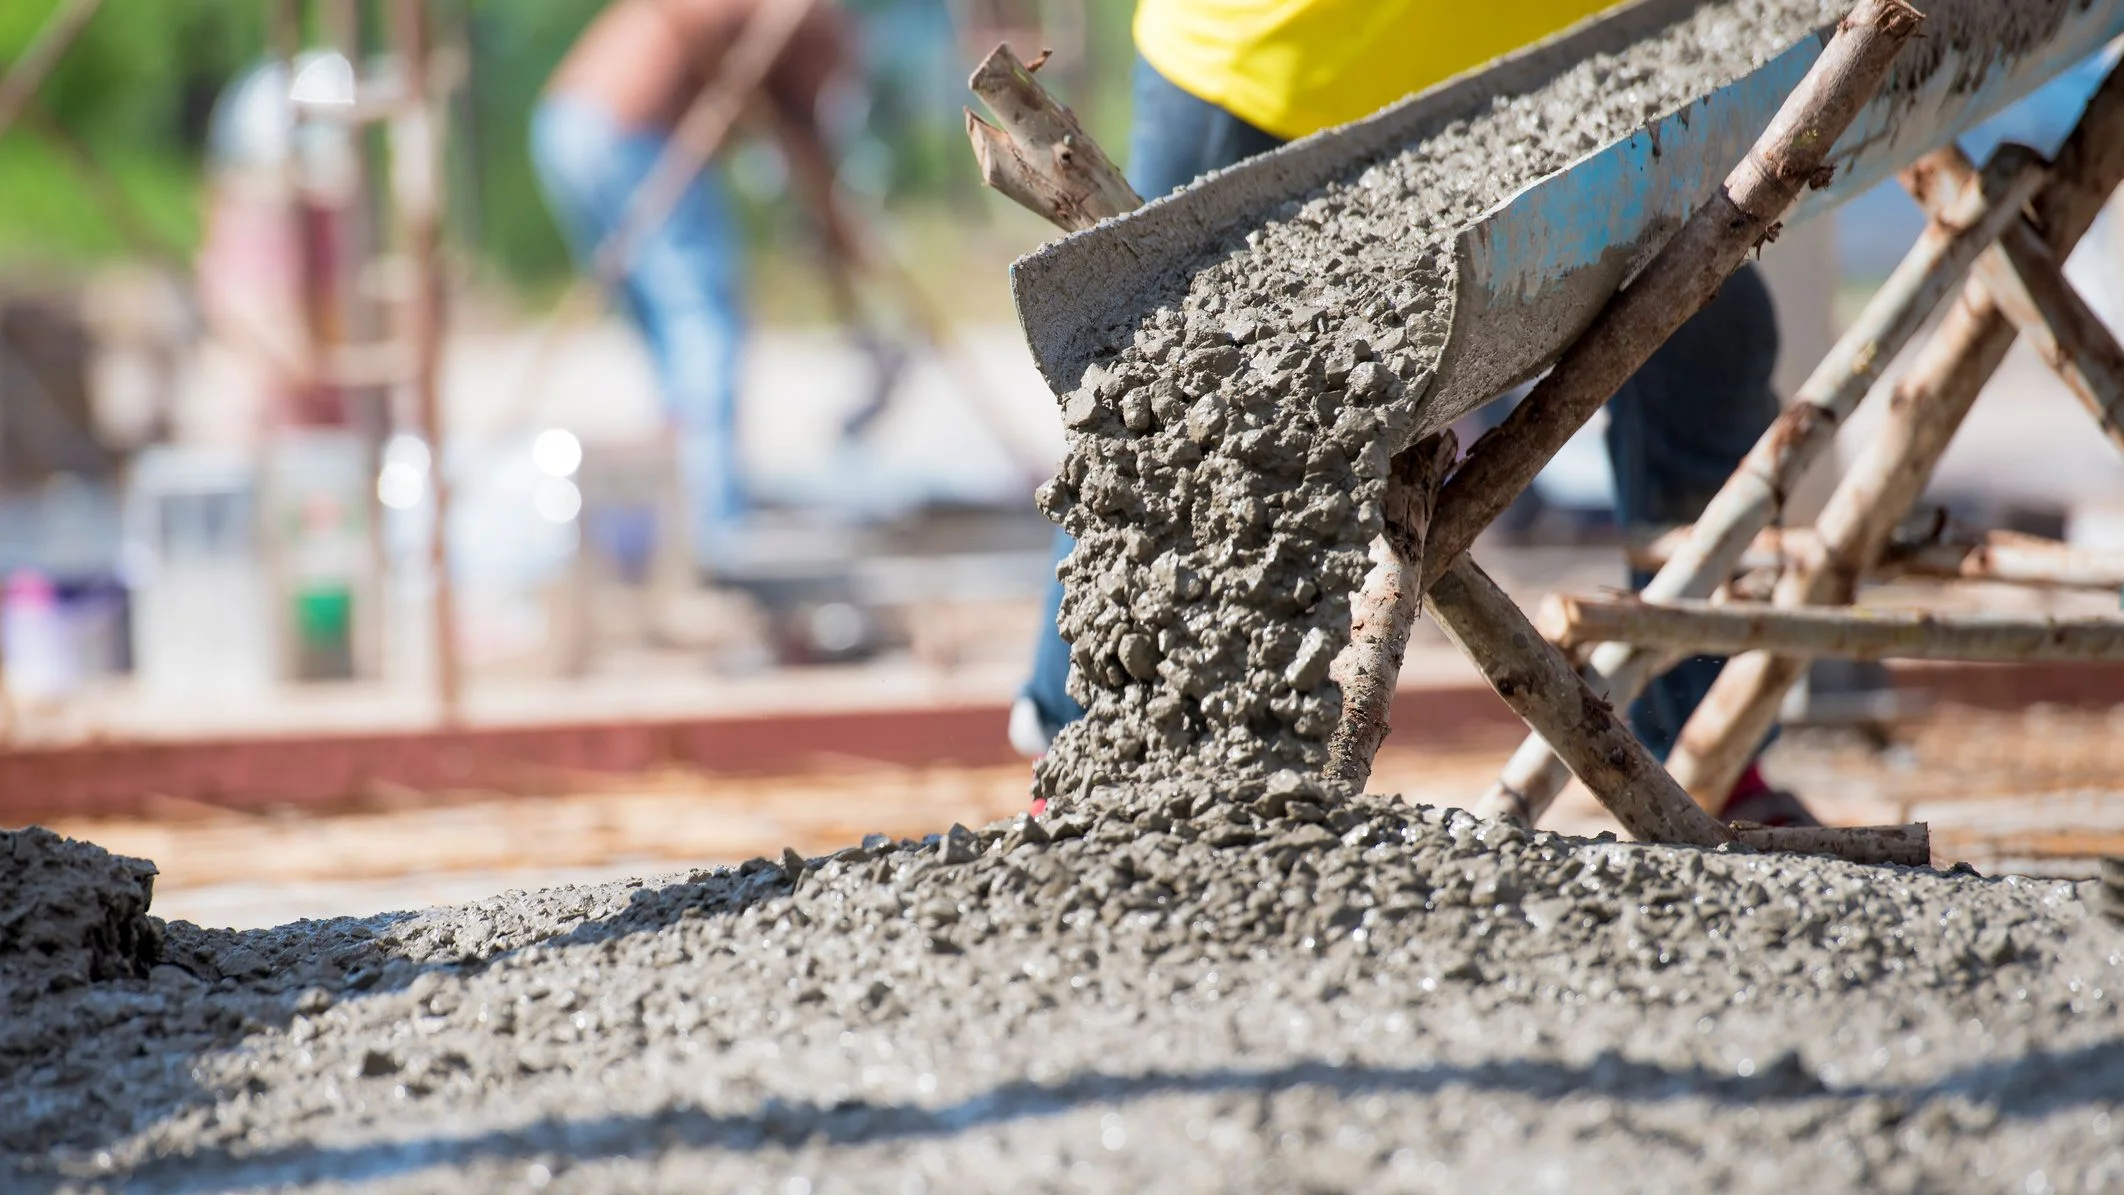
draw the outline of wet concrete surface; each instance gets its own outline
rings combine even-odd
[[[0,1151],[26,1189],[765,1190],[1059,1189],[2104,1190],[2124,1181],[2124,933],[2091,916],[2074,884],[1572,839],[1366,797],[1330,811],[1302,786],[1280,786],[1244,806],[1185,789],[1136,794],[1137,816],[991,828],[635,884],[516,894],[449,909],[231,933],[175,924],[153,972],[11,1002],[0,1041]]]

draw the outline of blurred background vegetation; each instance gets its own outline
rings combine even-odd
[[[203,157],[210,114],[222,88],[264,59],[267,5],[260,0],[108,0],[9,135],[0,138],[0,269],[70,269],[153,251],[188,258],[199,237]],[[867,95],[846,121],[844,174],[855,202],[891,216],[888,233],[906,256],[981,252],[965,236],[969,225],[993,231],[1005,259],[1045,234],[981,192],[965,145],[959,112],[970,62],[988,47],[969,45],[945,0],[854,0],[847,5],[863,24]],[[468,46],[469,74],[454,117],[452,240],[468,253],[474,276],[499,291],[533,295],[549,291],[567,271],[567,258],[537,195],[525,150],[526,118],[547,74],[605,0],[436,0],[434,18]],[[1103,143],[1118,147],[1126,136],[1131,0],[1070,0],[1070,21],[1083,27],[1084,59],[1054,79]],[[755,241],[773,253],[791,252],[774,166],[740,149],[730,163]],[[17,58],[60,0],[0,1],[0,60]],[[1026,6],[1045,16],[1056,0]]]

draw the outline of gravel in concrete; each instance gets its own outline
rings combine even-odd
[[[0,1143],[14,1189],[209,1191],[281,1188],[423,1190],[1365,1190],[2098,1191],[2124,1185],[2124,932],[2090,915],[2073,885],[1571,839],[1371,797],[1329,809],[1302,788],[1242,805],[1196,788],[1149,792],[1136,819],[1054,820],[853,849],[795,868],[769,861],[647,885],[555,890],[423,913],[236,933],[171,924],[165,960],[148,976],[76,986],[12,1007],[0,1035]]]

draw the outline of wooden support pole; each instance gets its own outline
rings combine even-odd
[[[1728,580],[1752,539],[1776,520],[1801,477],[1833,446],[1839,428],[1942,301],[1952,294],[1998,232],[2016,217],[2044,180],[2040,159],[2016,147],[1997,153],[1978,181],[1927,226],[1915,246],[1711,501],[1689,534],[1643,590],[1651,600],[1705,597]],[[1569,772],[1537,735],[1525,741],[1474,808],[1485,815],[1508,815],[1533,823],[1568,783]],[[1594,689],[1620,705],[1633,701],[1658,670],[1655,659],[1625,643],[1596,648],[1587,671]]]
[[[1086,134],[1074,113],[1048,93],[1032,75],[1040,60],[1030,67],[1020,61],[1007,45],[998,45],[973,72],[968,85],[994,115],[996,125],[986,123],[969,108],[965,110],[965,126],[985,183],[1029,210],[1070,231],[1087,228],[1101,220],[1135,209],[1143,202],[1099,146]]]
[[[1770,827],[1738,822],[1732,828],[1738,840],[1759,850],[1830,856],[1861,864],[1881,864],[1914,867],[1928,867],[1932,861],[1928,826],[1923,823],[1868,827]]]
[[[555,353],[566,332],[591,322],[598,314],[601,299],[619,293],[644,239],[660,228],[711,159],[722,148],[749,102],[818,0],[770,0],[753,10],[721,63],[694,96],[648,172],[627,197],[619,222],[595,247],[587,274],[574,280],[545,317],[511,391],[520,421],[534,422],[541,417]]]
[[[1345,693],[1342,716],[1330,741],[1327,775],[1361,788],[1369,778],[1375,754],[1389,731],[1388,717],[1412,625],[1421,606],[1423,545],[1439,486],[1457,456],[1457,439],[1448,429],[1393,457],[1383,505],[1385,528],[1379,542],[1381,557],[1353,600],[1351,643],[1335,662],[1331,673]]]
[[[1845,607],[1778,607],[1762,603],[1658,602],[1555,595],[1546,600],[1536,624],[1547,638],[1566,650],[1588,643],[1625,642],[1696,655],[1728,655],[1761,650],[1811,658],[1910,659],[1976,662],[2081,662],[2124,658],[2124,618],[2106,617],[2076,619],[1870,610]]]
[[[451,492],[447,470],[446,431],[440,384],[445,318],[445,284],[440,260],[442,209],[439,127],[428,101],[428,75],[432,42],[426,0],[394,0],[389,11],[391,37],[405,77],[409,104],[392,128],[391,193],[414,269],[415,281],[406,313],[406,335],[412,344],[414,397],[418,424],[429,451],[429,479],[432,502],[429,564],[434,588],[430,614],[437,716],[444,726],[455,726],[461,719],[462,678],[457,643],[454,585],[450,567],[449,519]]]
[[[1448,565],[1520,494],[1563,445],[1680,326],[1708,303],[1749,253],[1766,240],[1808,186],[1823,183],[1823,159],[1880,86],[1897,54],[1924,21],[1904,0],[1861,0],[1742,162],[1628,287],[1617,293],[1549,373],[1499,426],[1480,438],[1443,490],[1426,555],[1425,576],[1443,576]]]
[[[1602,698],[1592,691],[1561,651],[1541,637],[1515,603],[1466,555],[1458,557],[1443,577],[1431,578],[1425,604],[1446,634],[1479,669],[1499,696],[1535,730],[1555,745],[1569,767],[1638,840],[1713,846],[1733,839],[1726,827],[1696,806]]]
[[[2061,256],[2053,254],[2035,229],[2021,218],[2004,229],[1996,245],[1978,262],[1977,275],[2007,318],[2093,416],[2111,442],[2124,449],[2124,350],[2063,274]],[[1930,212],[1948,202],[1947,191],[1968,186],[1973,170],[1960,148],[1950,145],[1930,156],[1935,168],[1928,177],[1912,180],[1912,196]]]
[[[1996,529],[1972,535],[1948,533],[1920,543],[1892,542],[1866,576],[1870,582],[1906,578],[1997,582],[2028,586],[2124,590],[2124,552],[2076,548],[2055,540]],[[1818,555],[1820,540],[1811,528],[1771,528],[1760,532],[1731,568],[1735,573],[1758,569],[1781,569],[1797,559]],[[1631,568],[1657,571],[1671,559],[1678,546],[1687,540],[1693,528],[1682,526],[1629,549]]]
[[[1877,559],[1904,512],[1923,490],[1955,430],[2012,345],[2016,330],[1981,282],[1971,281],[1897,387],[1893,407],[1816,522],[1822,537],[1818,554],[1797,564],[1780,581],[1775,599],[1783,606],[1848,603],[1866,566]],[[1690,720],[1668,762],[1677,779],[1702,803],[1721,802],[1775,720],[1784,695],[1805,666],[1794,658],[1752,652],[1731,661]],[[2036,226],[2053,255],[2069,255],[2124,176],[2124,72],[2111,71],[2053,162],[2051,178],[2032,200]]]
[[[817,0],[770,0],[747,19],[711,82],[689,105],[649,173],[630,195],[618,226],[596,248],[593,269],[596,282],[610,293],[626,278],[642,239],[660,228],[722,143],[813,7]]]

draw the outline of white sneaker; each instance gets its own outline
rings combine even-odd
[[[1008,728],[1008,738],[1014,749],[1026,758],[1037,759],[1043,756],[1052,744],[1036,703],[1029,696],[1019,696],[1011,707]]]

